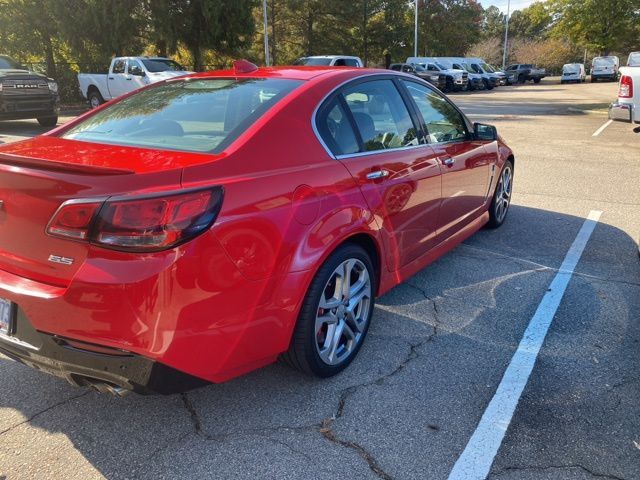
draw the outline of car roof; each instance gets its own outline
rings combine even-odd
[[[337,58],[360,59],[356,56],[342,55],[313,55],[309,56],[305,56],[301,58],[332,58],[330,59]]]
[[[178,77],[171,81],[175,81],[186,78],[207,78],[226,77],[249,78],[277,78],[307,81],[322,75],[325,76],[336,75],[350,71],[356,73],[360,73],[376,71],[383,73],[388,73],[388,70],[378,69],[367,69],[352,67],[305,66],[283,66],[279,67],[260,67],[250,72],[244,73],[238,73],[233,69],[211,71],[192,74],[185,77]]]

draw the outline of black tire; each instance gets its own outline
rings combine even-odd
[[[520,74],[518,77],[518,83],[520,84],[524,84],[526,82],[526,78],[524,74]]]
[[[311,283],[303,301],[288,351],[281,356],[282,360],[290,366],[304,373],[323,378],[334,376],[346,368],[356,356],[365,339],[370,323],[374,307],[376,282],[375,273],[371,259],[365,250],[356,244],[347,243],[335,250],[319,269]],[[333,288],[330,283],[334,277],[335,270],[350,259],[354,259],[366,269],[370,283],[370,295],[368,299],[368,309],[362,321],[360,337],[342,360],[336,364],[329,364],[320,356],[319,335],[325,334],[321,330],[316,331],[316,318],[322,308],[320,306],[321,296],[325,296],[326,288]]]
[[[38,117],[37,120],[40,125],[44,127],[53,127],[57,125],[58,121],[58,116],[56,115],[57,116],[43,117]]]
[[[592,83],[596,83],[597,80],[592,76],[591,77],[590,82]]]
[[[541,79],[539,78],[535,78],[534,81],[535,84],[539,84],[541,81]]]
[[[566,82],[563,80],[561,80],[561,85],[564,85]]]
[[[491,228],[498,228],[503,224],[507,216],[510,205],[511,195],[512,195],[514,174],[513,163],[509,160],[507,160],[504,165],[500,173],[489,209],[489,213],[490,217],[486,227]],[[508,188],[508,195],[506,199],[506,205],[503,215],[498,208],[499,202],[499,197],[503,199],[503,203],[505,200],[502,187],[504,173],[508,169],[510,172],[510,184]]]
[[[95,89],[91,89],[88,94],[88,97],[87,97],[89,104],[91,108],[96,108],[106,102],[105,101],[99,91]]]

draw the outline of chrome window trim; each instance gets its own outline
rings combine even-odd
[[[418,146],[403,147],[367,152],[358,152],[353,154],[335,155],[329,148],[318,131],[316,119],[319,109],[327,100],[331,96],[337,91],[349,83],[365,78],[380,76],[378,77],[393,79],[394,77],[417,78],[413,75],[410,75],[403,72],[389,71],[389,73],[383,73],[377,72],[369,73],[350,78],[339,84],[331,90],[319,101],[314,110],[311,119],[311,123],[314,134],[329,156],[334,159],[337,160],[350,157],[383,153],[391,151],[417,147]],[[428,144],[418,145],[419,146],[423,146]]]
[[[431,149],[431,144],[418,144],[420,145],[415,145],[400,147],[393,148],[389,149],[360,152],[349,154],[338,155],[334,158],[340,160],[357,157],[361,157],[371,155],[376,155],[383,154],[389,152],[403,151],[407,150],[411,150],[423,147],[430,147]]]

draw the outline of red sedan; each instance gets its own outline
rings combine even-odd
[[[297,369],[322,377],[334,376],[353,360],[366,337],[377,297],[426,266],[485,225],[497,228],[506,218],[511,196],[514,157],[492,126],[471,123],[447,97],[419,78],[392,71],[340,68],[258,68],[246,62],[237,62],[234,70],[197,74],[156,84],[120,98],[40,137],[0,147],[0,352],[30,366],[103,391],[176,392],[209,382],[222,382],[282,358]]]

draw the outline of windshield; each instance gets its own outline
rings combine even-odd
[[[475,71],[474,70],[470,65],[466,64],[462,64],[462,69],[463,69],[469,73],[479,73]]]
[[[437,62],[435,62],[435,65],[442,70],[446,70],[448,68],[444,66],[441,63]]]
[[[640,52],[634,52],[629,55],[628,62],[627,61],[628,66],[640,66]]]
[[[160,84],[123,99],[89,117],[65,133],[62,138],[91,142],[184,151],[220,153],[277,102],[301,84],[301,81],[282,79],[216,79],[177,81]]]
[[[294,62],[294,65],[309,66],[328,66],[331,62],[331,58],[322,58],[304,57],[300,58]]]
[[[497,71],[493,68],[493,67],[485,63],[481,63],[480,66],[483,67],[481,68],[487,72],[494,73]]]
[[[0,69],[19,69],[19,65],[9,58],[7,57],[0,57]]]
[[[184,67],[178,63],[172,60],[166,59],[142,59],[142,63],[143,63],[148,72],[154,73],[168,71],[185,71]]]
[[[419,65],[413,65],[416,71],[421,72],[427,71],[426,70],[423,66]]]
[[[593,60],[593,65],[596,66],[613,66],[616,64],[615,59],[614,57],[598,57]]]

